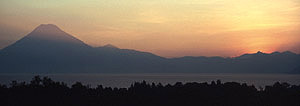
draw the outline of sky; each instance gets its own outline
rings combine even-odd
[[[55,24],[63,30],[90,45],[96,47],[111,44],[121,48],[132,49],[149,52],[162,56],[167,57],[196,56],[218,56],[231,57],[240,55],[246,53],[253,53],[259,51],[270,53],[274,51],[292,51],[300,54],[300,0],[0,0],[0,49],[8,46],[32,31],[36,27],[41,24]]]

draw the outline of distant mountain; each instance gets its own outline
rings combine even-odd
[[[300,72],[300,64],[298,67],[294,68],[294,70],[290,73],[294,73],[299,74]]]
[[[270,54],[259,52],[252,54],[245,54],[238,57],[231,58],[215,57],[193,57],[189,56],[177,58],[164,58],[151,53],[127,49],[122,49],[110,44],[99,47],[91,47],[80,40],[63,31],[55,25],[49,24],[43,24],[39,26],[26,36],[9,46],[0,51],[0,73],[175,73],[173,72],[180,73],[300,73],[300,71],[294,71],[299,69],[300,55],[287,51],[282,53],[278,52],[270,53]]]
[[[85,43],[69,34],[66,33],[59,28],[55,25],[49,24],[43,24],[39,26],[26,36],[19,40],[15,43],[1,50],[0,55],[0,72],[9,73],[61,73],[76,72],[80,73],[91,72],[126,72],[128,69],[132,72],[139,72],[148,71],[142,68],[147,68],[150,69],[160,62],[152,62],[161,60],[165,58],[163,58],[150,53],[142,52],[126,49],[120,49],[112,45],[107,45],[102,47],[94,48],[86,44]]]
[[[85,52],[89,52],[92,47],[79,40],[71,35],[66,33],[60,29],[56,26],[51,24],[43,24],[39,26],[26,36],[19,40],[13,44],[3,49],[0,54],[1,72],[25,72],[23,73],[31,72],[57,72],[57,69],[62,69],[75,70],[75,67],[70,69],[70,67],[76,66],[89,60],[79,57],[85,57],[89,55]]]
[[[185,57],[172,59],[170,59],[175,61],[177,65],[178,64],[182,64],[177,66],[178,67],[173,70],[177,70],[179,73],[180,71],[181,70],[188,70],[191,72],[201,72],[212,73],[210,72],[217,73],[270,73],[291,73],[291,72],[295,73],[293,70],[299,65],[300,61],[300,55],[288,51],[280,53],[281,52],[274,52],[269,54],[265,53],[259,52],[252,54],[245,54],[238,57],[231,58],[213,57]]]
[[[102,48],[115,49],[119,49],[119,48],[111,44],[106,44],[108,45],[105,45],[101,47],[98,48]]]
[[[73,54],[79,52],[83,52],[83,50],[89,49],[93,47],[91,47],[80,40],[66,33],[60,29],[56,26],[51,24],[46,25],[43,24],[39,26],[26,36],[19,40],[13,44],[3,49],[2,50],[2,54],[0,55],[8,55],[6,56],[15,55],[21,56],[28,55],[35,55],[37,56],[42,55],[46,56],[55,54],[55,56],[64,55],[68,55]]]

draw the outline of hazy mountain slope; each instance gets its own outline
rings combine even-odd
[[[92,47],[89,46],[72,36],[64,32],[54,25],[49,24],[47,25],[40,25],[33,31],[26,36],[19,40],[15,43],[3,49],[0,55],[1,61],[0,59],[1,65],[1,70],[5,70],[7,72],[25,72],[23,73],[30,72],[55,72],[59,69],[65,69],[74,70],[80,67],[76,67],[76,66],[87,61],[87,60],[83,58],[78,58],[89,54],[85,52],[89,52]],[[73,68],[68,68],[66,67],[75,67]]]
[[[231,58],[215,57],[193,57],[189,56],[177,58],[164,58],[151,53],[127,49],[120,49],[115,46],[109,44],[104,46],[95,48],[88,45],[71,35],[66,33],[53,24],[46,24],[39,26],[26,36],[19,40],[15,43],[5,48],[0,51],[0,73],[75,73],[73,72],[82,73],[88,73],[92,72],[101,73],[175,73],[173,72],[182,73],[192,72],[195,73],[299,73],[300,55],[290,52],[276,52],[269,54],[259,52],[252,54],[245,54],[238,57]]]
[[[174,66],[176,67],[172,70],[179,72],[183,72],[180,70],[187,70],[190,72],[195,72],[216,73],[287,73],[291,72],[299,65],[300,61],[300,56],[294,53],[290,52],[286,51],[288,52],[281,52],[283,53],[276,52],[268,54],[260,52],[259,52],[252,54],[245,54],[238,57],[231,58],[213,57],[187,57],[175,58],[171,59],[170,66]]]
[[[135,51],[136,50],[120,49],[116,48],[111,50],[112,45],[96,48],[91,47],[83,42],[72,36],[66,33],[54,25],[49,24],[45,25],[40,25],[34,30],[26,36],[19,40],[15,43],[1,50],[0,58],[1,68],[0,66],[1,72],[20,72],[24,73],[31,72],[40,72],[44,73],[53,72],[107,72],[121,72],[125,70],[124,72],[128,71],[135,72],[142,72],[147,70],[149,71],[151,67],[149,66],[156,66],[160,65],[158,61],[165,59],[150,53]]]

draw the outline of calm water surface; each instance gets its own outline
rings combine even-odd
[[[47,76],[51,78],[56,81],[62,81],[70,85],[77,81],[81,82],[85,84],[89,84],[93,87],[100,84],[104,86],[115,87],[128,87],[135,82],[139,82],[144,80],[148,82],[160,83],[165,84],[173,84],[177,82],[209,82],[220,79],[223,82],[227,82],[231,81],[243,83],[252,84],[258,87],[261,86],[271,85],[277,81],[282,82],[287,82],[295,85],[300,85],[300,75],[284,74],[40,74],[40,76]],[[0,84],[9,84],[12,80],[20,81],[24,81],[29,82],[35,74],[0,74]]]

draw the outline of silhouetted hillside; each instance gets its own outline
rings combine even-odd
[[[292,72],[293,73],[300,73],[300,64],[299,66],[295,68]]]
[[[236,57],[231,58],[213,57],[186,57],[170,59],[174,62],[170,62],[170,64],[177,68],[173,68],[179,72],[183,70],[189,70],[189,72],[205,72],[209,73],[212,72],[217,73],[221,72],[226,73],[228,72],[233,73],[289,73],[297,67],[300,62],[300,55],[288,51],[280,53],[281,52],[274,52],[269,54],[265,53],[259,52],[252,54],[246,54]]]
[[[268,54],[260,52],[252,54],[245,54],[238,57],[231,58],[215,57],[193,57],[189,56],[178,58],[164,58],[151,53],[127,49],[121,49],[111,44],[95,48],[88,45],[76,38],[60,29],[56,26],[51,24],[44,24],[39,26],[26,36],[19,40],[15,43],[5,48],[0,51],[0,73],[76,73],[135,73],[171,73],[175,72],[182,73],[258,73],[300,73],[299,71],[294,71],[299,67],[300,59],[300,55],[288,51],[280,53],[281,52],[276,52]]]
[[[55,25],[48,24],[46,25],[40,25],[33,31],[26,36],[15,43],[1,50],[0,55],[0,67],[1,73],[63,73],[76,72],[80,73],[91,72],[108,72],[112,73],[117,72],[126,72],[130,70],[131,72],[146,71],[150,71],[153,66],[159,65],[159,61],[165,58],[163,58],[149,53],[132,50],[125,49],[113,48],[113,45],[107,45],[103,47],[94,48],[86,44],[72,36],[66,33],[61,30]]]
[[[54,81],[47,77],[42,78],[35,76],[30,83],[12,81],[9,86],[3,85],[0,84],[0,105],[3,106],[73,106],[145,106],[184,106],[182,105],[192,106],[196,105],[203,106],[300,106],[300,85],[290,85],[287,83],[278,83],[278,82],[271,86],[266,86],[264,89],[258,90],[252,85],[242,84],[235,82],[226,82],[224,83],[219,80],[215,82],[207,83],[206,82],[202,83],[192,82],[183,84],[179,82],[173,85],[166,85],[143,82],[137,82],[133,84],[128,88],[118,88],[104,87],[99,84],[96,88],[92,88],[79,82],[74,83],[70,88],[65,83]]]

